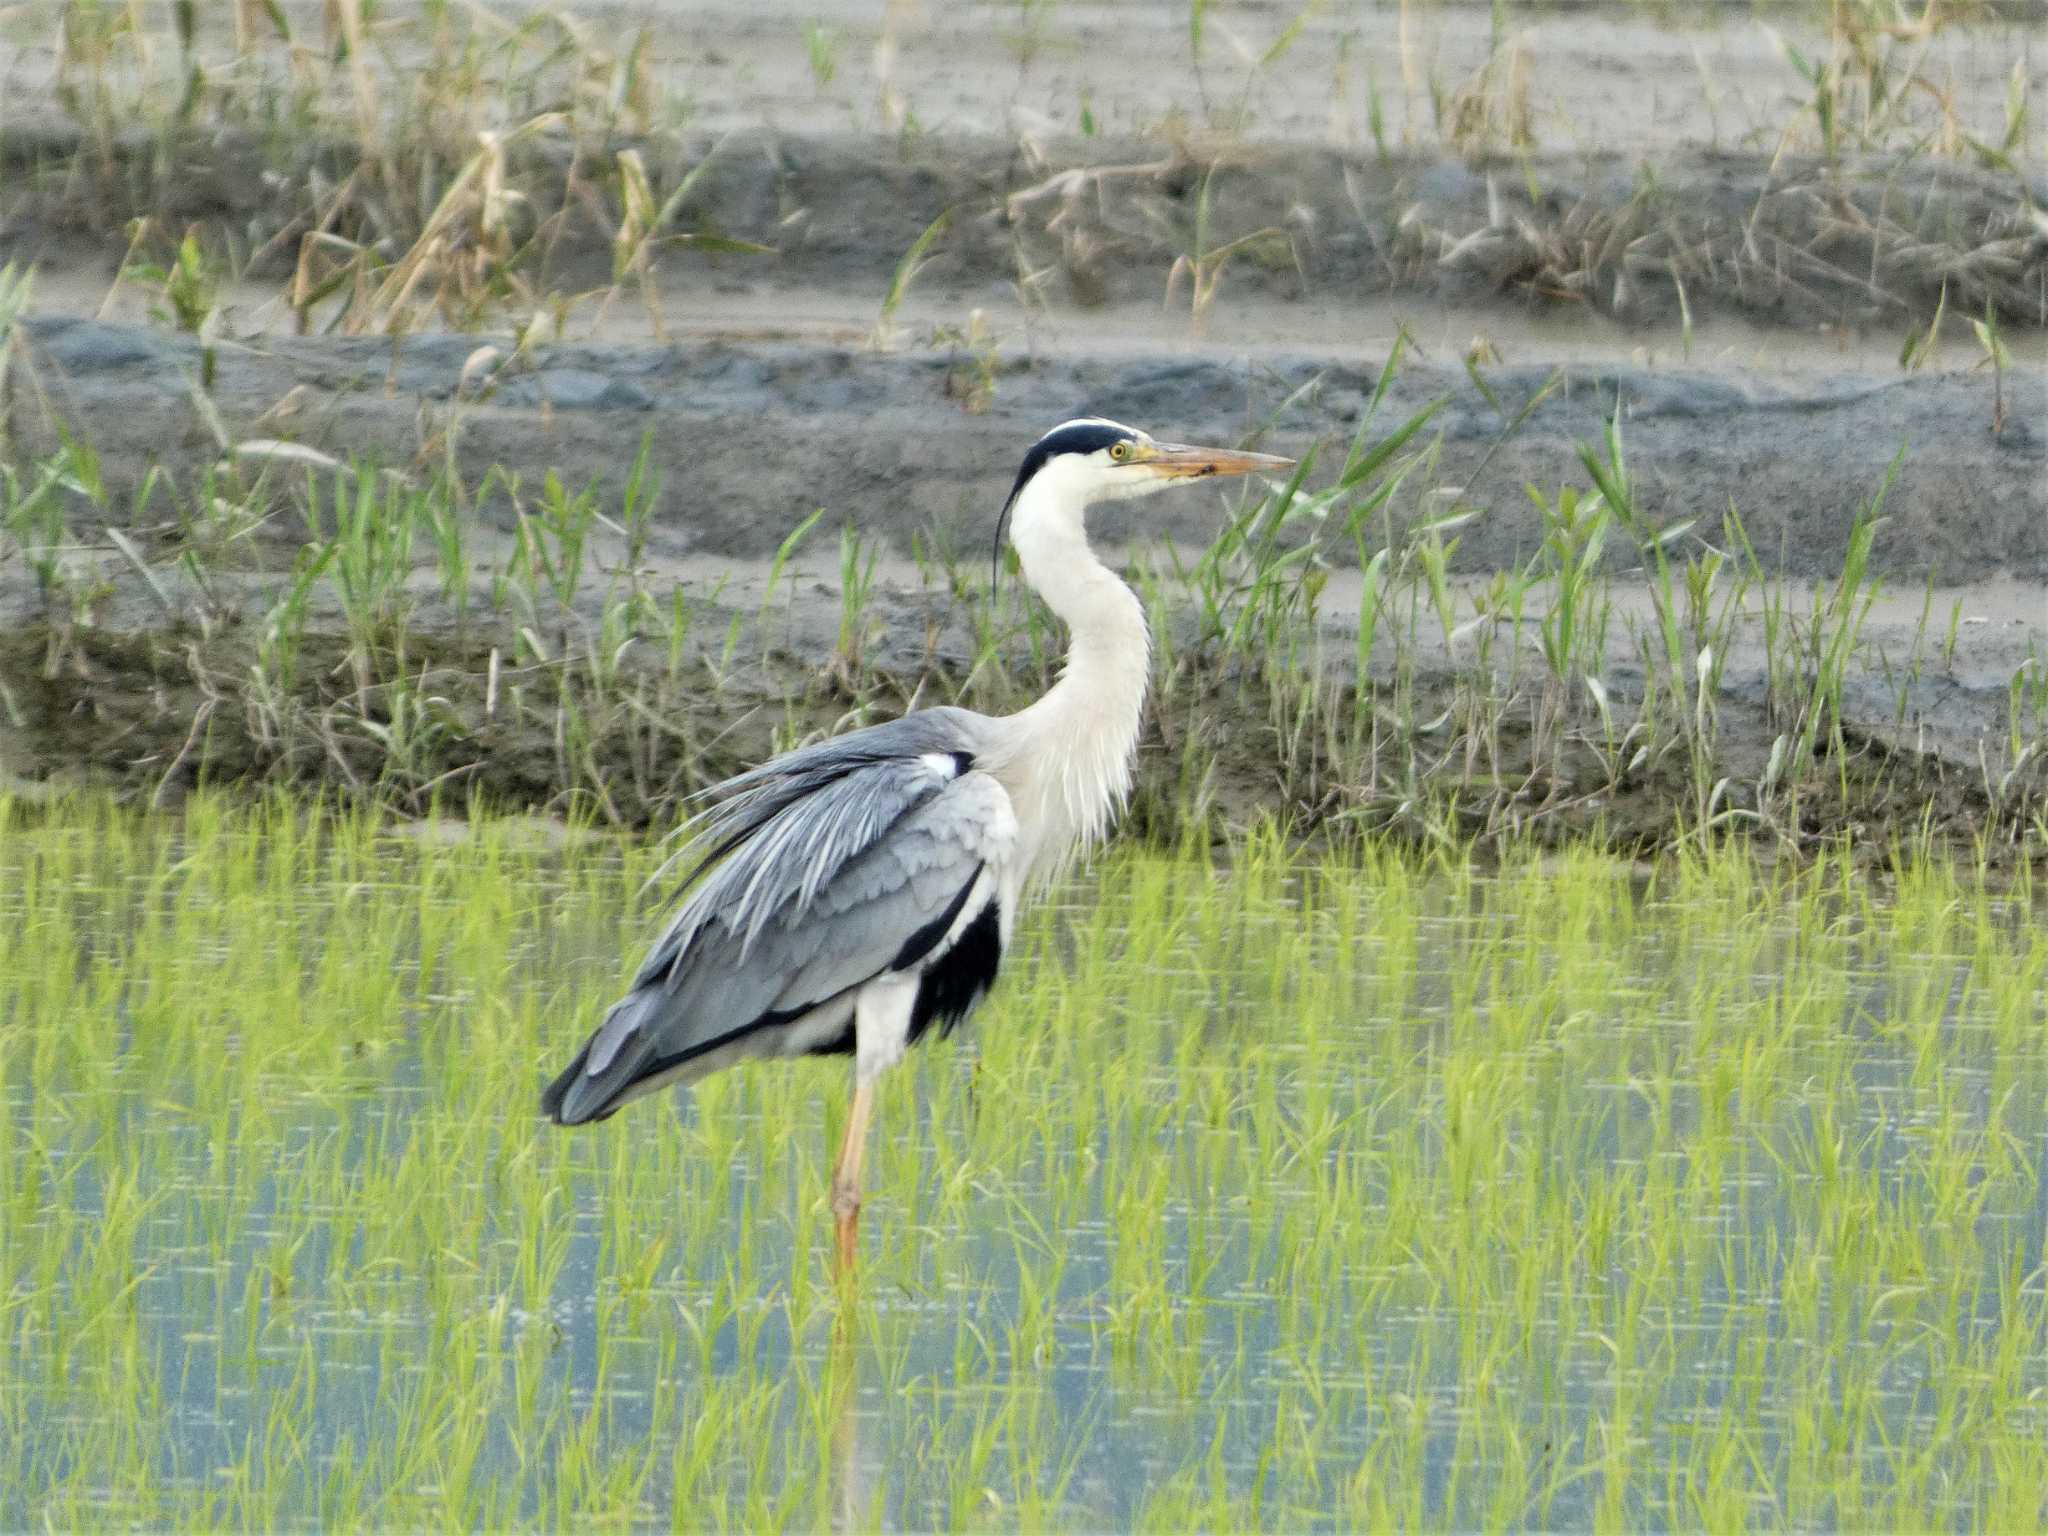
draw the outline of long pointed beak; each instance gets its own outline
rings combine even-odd
[[[1282,457],[1258,453],[1173,444],[1157,444],[1138,462],[1161,478],[1182,478],[1241,475],[1259,472],[1277,472],[1292,469],[1296,461]]]

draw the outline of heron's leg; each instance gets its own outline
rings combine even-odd
[[[857,1074],[854,1094],[832,1183],[832,1207],[836,1220],[838,1268],[841,1274],[851,1274],[857,1258],[859,1213],[861,1208],[861,1175],[867,1131],[873,1100],[873,1080],[865,1074]]]
[[[833,1183],[833,1207],[837,1223],[839,1272],[850,1275],[856,1261],[863,1159],[877,1078],[905,1054],[921,977],[912,972],[894,972],[873,979],[861,988],[855,1000],[855,1089]]]

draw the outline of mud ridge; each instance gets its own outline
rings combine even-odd
[[[401,339],[258,338],[214,346],[152,329],[49,316],[28,320],[8,429],[19,453],[54,452],[59,424],[95,448],[115,506],[125,506],[153,471],[187,494],[228,458],[219,441],[290,440],[332,455],[431,473],[452,458],[473,485],[494,465],[536,485],[547,472],[615,497],[644,439],[664,489],[654,548],[665,555],[767,556],[813,508],[902,552],[920,532],[946,548],[982,549],[1021,446],[1062,418],[1100,413],[1199,440],[1256,440],[1281,452],[1320,454],[1327,480],[1369,405],[1378,369],[1300,354],[1239,361],[1181,354],[1085,353],[998,362],[986,410],[962,409],[957,382],[984,361],[949,349],[894,354],[793,344],[551,347],[480,377],[471,364],[482,338],[431,334]],[[1526,488],[1584,483],[1577,446],[1597,441],[1616,406],[1646,512],[1657,523],[1693,519],[1717,534],[1732,503],[1760,556],[1792,576],[1827,579],[1839,571],[1851,523],[1901,454],[1873,557],[1874,571],[1900,581],[2048,578],[2048,371],[1830,378],[1795,391],[1724,373],[1617,367],[1568,368],[1518,428],[1506,419],[1552,383],[1553,369],[1488,369],[1485,395],[1463,367],[1421,359],[1398,372],[1371,430],[1382,433],[1438,401],[1436,482],[1477,515],[1460,530],[1460,568],[1486,571],[1529,557],[1542,537]],[[1207,543],[1222,516],[1213,497],[1147,503],[1142,530],[1111,509],[1101,533]],[[503,497],[481,509],[504,522]]]
[[[940,141],[754,131],[601,145],[534,138],[510,171],[527,201],[519,264],[543,291],[609,282],[617,189],[591,180],[590,166],[628,148],[645,158],[659,199],[695,175],[673,230],[763,244],[773,257],[680,253],[666,267],[679,292],[711,302],[724,285],[799,293],[839,287],[880,294],[919,235],[946,219],[920,282],[964,303],[1023,280],[1032,300],[1080,308],[1160,301],[1181,258],[1198,261],[1244,237],[1259,236],[1224,264],[1230,291],[1344,302],[1393,293],[1453,302],[1507,297],[1536,308],[1575,308],[1635,327],[1723,313],[1795,328],[1905,327],[1942,307],[1981,315],[1993,303],[2010,326],[2048,326],[2048,180],[1921,156],[1808,157],[1677,149],[1654,163],[1620,153],[1459,158],[1201,138],[1037,141],[963,135]],[[279,281],[290,275],[302,229],[328,189],[347,183],[357,152],[346,143],[294,147],[288,160],[231,128],[174,142],[134,135],[95,147],[64,126],[20,122],[0,128],[0,179],[17,189],[0,203],[0,260],[118,263],[133,216],[216,229],[220,246],[256,254],[248,276]],[[383,217],[355,235],[386,245],[406,237]],[[471,149],[452,143],[440,155],[452,169]],[[320,217],[351,229],[345,205]]]
[[[408,667],[431,706],[401,764],[392,752],[407,683],[350,686],[347,647],[332,638],[309,643],[302,689],[258,707],[234,693],[256,654],[249,634],[55,632],[32,624],[0,642],[0,668],[11,725],[0,726],[0,793],[33,802],[86,789],[173,807],[198,788],[286,786],[383,804],[405,814],[516,809],[665,830],[683,813],[688,796],[792,739],[892,716],[898,702],[948,688],[943,672],[881,676],[865,703],[802,662],[774,658],[737,680],[693,663],[683,689],[663,696],[663,716],[618,702],[583,712],[565,736],[566,672],[516,668],[543,702],[506,708],[484,646],[443,634],[412,637]],[[1503,722],[1484,761],[1447,749],[1419,787],[1405,782],[1393,757],[1384,765],[1299,762],[1283,773],[1269,697],[1255,681],[1204,670],[1148,710],[1126,833],[1171,842],[1201,830],[1214,837],[1268,818],[1306,838],[1372,829],[1427,845],[1449,833],[1551,846],[1590,839],[1625,855],[1648,855],[1686,840],[1699,781],[1668,752],[1617,772],[1591,743],[1537,760],[1522,720]],[[2037,765],[1994,795],[1969,767],[1876,733],[1851,729],[1790,820],[1732,825],[1787,854],[1826,845],[1883,866],[1924,845],[1957,851],[2009,870],[2048,854],[2028,828],[2048,807],[2048,765]],[[1755,775],[1774,726],[1756,705],[1729,699],[1720,714],[1725,767]],[[1738,817],[1756,802],[1753,777],[1720,803]],[[628,690],[643,701],[656,674],[642,665],[628,675]],[[1456,686],[1447,677],[1437,686],[1448,707]]]

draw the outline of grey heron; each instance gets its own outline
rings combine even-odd
[[[684,900],[620,999],[541,1098],[542,1111],[563,1126],[598,1120],[666,1085],[692,1081],[744,1059],[838,1054],[854,1057],[854,1094],[831,1185],[841,1270],[855,1260],[864,1150],[876,1079],[934,1027],[943,1038],[972,1011],[994,982],[1022,901],[1072,854],[1101,838],[1127,799],[1149,675],[1150,636],[1140,600],[1091,550],[1083,516],[1090,504],[1137,497],[1198,478],[1287,469],[1292,461],[1256,453],[1162,444],[1144,432],[1096,417],[1060,424],[1030,448],[996,523],[999,552],[1006,525],[1025,579],[1065,624],[1070,642],[1058,682],[1021,712],[994,718],[956,707],[933,707],[790,752],[717,785],[695,828],[703,853],[683,881]]]

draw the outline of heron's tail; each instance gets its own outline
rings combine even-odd
[[[631,1091],[646,1075],[653,1053],[652,1031],[645,1027],[665,999],[659,986],[637,988],[613,1006],[602,1023],[563,1072],[545,1087],[540,1099],[541,1112],[559,1125],[570,1126],[606,1118],[635,1096]]]
[[[566,1069],[552,1080],[541,1093],[540,1106],[542,1114],[561,1126],[579,1122],[564,1114],[564,1103],[574,1085],[583,1074],[589,1053],[589,1045],[587,1041]]]

